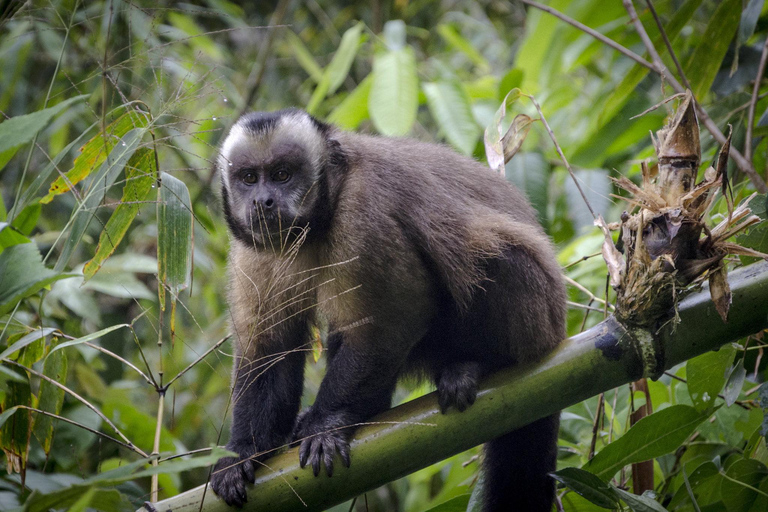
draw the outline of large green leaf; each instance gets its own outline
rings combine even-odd
[[[346,31],[333,58],[325,70],[307,106],[307,112],[313,113],[322,100],[327,96],[334,93],[347,77],[360,43],[363,27],[362,23],[359,23]]]
[[[38,396],[38,409],[58,415],[61,411],[64,399],[64,390],[46,380],[41,380]],[[55,381],[66,385],[67,371],[67,360],[65,352],[58,351],[45,359],[43,370],[43,374]],[[50,452],[53,436],[53,417],[38,413],[34,419],[33,433],[43,447],[46,454]]]
[[[519,153],[505,165],[505,177],[525,193],[537,212],[541,224],[546,228],[548,224],[548,193],[550,177],[549,165],[541,153]]]
[[[552,473],[552,477],[594,504],[607,509],[614,509],[618,507],[619,503],[617,498],[611,485],[604,482],[592,473],[575,467],[569,467]]]
[[[158,220],[158,277],[160,281],[158,292],[161,306],[164,310],[166,287],[172,294],[174,304],[177,294],[189,285],[191,275],[192,257],[192,213],[189,192],[185,184],[176,178],[166,173],[161,173],[161,185],[158,192],[157,216]]]
[[[625,501],[633,512],[669,512],[659,502],[645,495],[636,495],[612,486],[614,492],[624,501]]]
[[[683,67],[695,97],[701,100],[709,90],[713,82],[738,27],[741,14],[741,0],[722,0],[711,17],[700,43],[696,46],[694,51]]]
[[[75,275],[60,273],[43,266],[42,257],[34,243],[25,243],[6,248],[0,255],[0,316],[10,311],[24,298],[33,294],[57,280]]]
[[[102,231],[96,253],[92,259],[85,264],[83,272],[86,280],[91,278],[98,270],[106,259],[112,254],[124,236],[143,203],[147,198],[156,179],[155,158],[155,152],[149,148],[139,148],[129,161],[126,167],[126,182],[124,186],[122,200],[113,213]]]
[[[114,146],[108,158],[103,160],[98,172],[89,176],[84,189],[84,199],[74,207],[69,223],[70,227],[60,255],[54,268],[59,271],[64,269],[68,263],[75,249],[79,244],[100,204],[137,149],[145,132],[145,128],[139,128],[128,131],[123,137],[120,143]]]
[[[437,28],[438,34],[453,48],[463,53],[477,66],[483,71],[487,71],[491,68],[488,62],[483,56],[467,39],[463,37],[453,25],[445,24],[440,24]]]
[[[647,68],[636,63],[622,80],[609,97],[598,115],[599,125],[602,126],[609,122],[635,93],[639,84],[650,72]],[[688,0],[676,9],[671,20],[665,27],[665,31],[669,39],[673,42],[694,14],[703,0]],[[660,34],[653,42],[655,47],[662,55],[666,55],[666,47]]]
[[[160,464],[156,467],[141,469],[149,463],[151,459],[143,459],[126,464],[116,469],[95,475],[82,481],[82,483],[68,486],[46,494],[36,491],[31,494],[25,504],[25,512],[47,512],[53,508],[60,509],[76,503],[80,497],[90,489],[94,487],[98,488],[116,485],[120,483],[159,474],[172,474],[212,465],[221,457],[234,454],[218,447],[214,447],[209,455],[184,459],[176,459],[172,461]]]
[[[590,461],[583,468],[597,475],[601,480],[606,481],[625,465],[648,460],[672,452],[680,446],[709,415],[700,413],[694,407],[683,405],[675,405],[657,412],[640,420],[624,435],[604,448]]]
[[[423,87],[430,111],[436,120],[439,127],[450,143],[462,153],[466,155],[471,155],[477,143],[481,130],[474,120],[469,98],[458,81],[445,81],[434,83],[425,83]]]
[[[134,129],[145,128],[149,125],[147,116],[130,109],[84,145],[80,155],[76,158],[72,169],[55,180],[51,186],[47,195],[40,199],[40,203],[47,204],[57,195],[69,191],[75,185],[87,177],[104,162],[109,154],[112,160],[126,152],[124,149],[128,143],[124,136]],[[122,151],[114,151],[116,145],[120,149],[119,144],[123,145]],[[143,135],[143,131],[137,131],[138,139]]]
[[[329,122],[345,130],[354,130],[359,126],[361,122],[369,118],[368,104],[372,83],[373,83],[372,74],[369,74],[333,111],[328,118]]]
[[[713,405],[726,382],[728,372],[733,362],[735,355],[735,351],[730,345],[726,346],[716,351],[711,351],[689,360],[686,364],[686,372],[688,383],[688,391],[695,408],[700,411],[704,411]]]
[[[37,133],[47,125],[53,117],[71,105],[88,97],[88,95],[81,95],[63,101],[54,106],[32,113],[11,118],[6,120],[0,124],[0,171],[21,146],[31,141]]]
[[[759,495],[758,488],[768,476],[768,469],[762,462],[752,459],[739,459],[729,466],[721,483],[721,496],[729,512],[748,511]]]
[[[373,82],[370,93],[368,106],[372,121],[377,130],[384,135],[393,136],[406,135],[415,121],[418,107],[418,81],[415,58],[411,49],[406,47],[379,55],[375,58],[373,68]]]

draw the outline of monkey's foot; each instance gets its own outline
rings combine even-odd
[[[310,408],[299,415],[292,439],[300,443],[299,456],[300,465],[303,469],[308,463],[311,467],[315,476],[319,476],[321,460],[325,466],[327,475],[332,477],[334,466],[334,454],[338,452],[345,467],[350,467],[350,451],[348,438],[351,433],[349,426],[351,422],[343,420],[343,415],[332,414],[328,415],[318,414],[314,408]]]
[[[448,365],[444,368],[438,377],[437,384],[438,398],[441,411],[444,415],[449,407],[454,406],[461,412],[474,403],[476,398],[478,385],[481,375],[480,365],[476,362],[463,362]]]
[[[210,484],[214,492],[230,506],[236,506],[240,509],[247,502],[246,487],[246,483],[254,483],[254,468],[255,464],[254,460],[248,457],[224,457],[217,462],[211,475]]]

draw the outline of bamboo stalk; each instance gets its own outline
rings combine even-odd
[[[323,510],[567,407],[597,394],[646,376],[650,377],[695,356],[768,327],[768,262],[761,262],[731,272],[729,278],[733,299],[728,324],[722,321],[709,297],[707,286],[683,300],[679,306],[680,323],[673,332],[670,324],[656,337],[645,331],[627,332],[613,316],[589,330],[565,340],[557,350],[535,365],[502,371],[484,381],[476,402],[468,411],[440,414],[435,392],[389,410],[358,430],[352,442],[352,465],[348,470],[340,464],[332,477],[313,477],[311,469],[299,469],[297,449],[291,449],[266,461],[256,474],[256,485],[249,487],[245,512],[264,511]],[[210,491],[201,486],[155,504],[156,510],[166,512],[214,512],[231,510]],[[654,338],[658,343],[651,345],[641,343],[642,338]]]

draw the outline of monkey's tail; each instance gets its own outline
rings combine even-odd
[[[555,490],[555,480],[547,474],[556,470],[557,446],[559,418],[559,413],[540,420],[486,443],[483,467],[484,476],[483,493],[483,512],[551,512],[553,503]]]

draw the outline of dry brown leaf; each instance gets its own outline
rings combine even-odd
[[[727,271],[725,266],[721,264],[717,269],[710,271],[709,280],[711,297],[718,313],[721,317],[724,323],[727,319],[732,297],[727,277]]]

